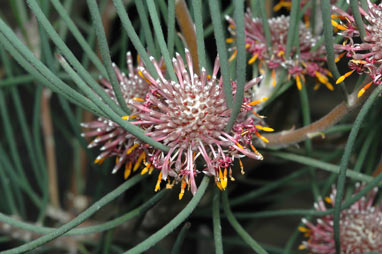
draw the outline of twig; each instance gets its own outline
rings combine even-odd
[[[46,159],[49,182],[49,190],[50,200],[53,206],[60,209],[59,194],[57,179],[57,168],[55,150],[55,146],[52,121],[49,102],[51,95],[51,91],[46,88],[43,89],[43,94],[41,102],[41,111],[42,117],[41,115],[42,127],[44,136]]]
[[[84,235],[68,236],[64,236],[47,243],[46,245],[51,246],[57,248],[66,250],[65,254],[66,253],[73,254],[79,253],[76,251],[79,249],[78,246],[82,241],[89,240],[95,241],[96,239],[100,237],[100,233],[95,233],[97,234]],[[41,234],[36,233],[7,224],[3,222],[0,222],[0,234],[5,235],[14,240],[22,241],[23,242],[27,242],[41,237]],[[90,224],[85,224],[88,225]]]
[[[186,4],[184,0],[176,0],[175,4],[177,21],[180,27],[188,48],[191,54],[193,63],[193,67],[196,73],[199,74],[199,65],[197,48],[196,39],[196,34],[193,22],[190,15]]]
[[[265,144],[266,147],[279,148],[285,147],[290,145],[295,144],[315,136],[321,132],[336,124],[341,120],[353,110],[362,104],[372,92],[373,88],[370,88],[361,98],[357,98],[358,91],[353,92],[349,97],[348,103],[344,102],[341,103],[332,110],[326,115],[320,119],[307,126],[295,130],[287,131],[283,131],[276,133],[262,135],[270,142]]]

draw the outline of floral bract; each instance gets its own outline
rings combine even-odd
[[[359,91],[358,96],[362,96],[366,89],[373,83],[377,85],[382,84],[382,69],[381,65],[382,59],[382,4],[377,5],[368,1],[368,10],[366,11],[360,7],[360,15],[364,18],[366,37],[365,35],[362,42],[358,43],[354,41],[354,38],[360,37],[360,33],[356,25],[354,17],[340,9],[333,6],[333,10],[336,15],[331,16],[333,17],[332,23],[346,39],[341,45],[335,45],[335,48],[346,52],[346,56],[351,58],[348,64],[352,71],[348,72],[338,79],[337,84],[341,82],[355,71],[360,74],[365,73],[369,75],[372,80],[371,82],[367,84]]]
[[[349,208],[345,209],[341,212],[340,223],[340,231],[341,253],[352,253],[356,254],[371,253],[382,253],[382,209],[380,205],[373,205],[378,189],[376,188],[371,191],[367,197],[363,197]],[[304,219],[302,221],[306,227],[299,227],[300,231],[309,239],[303,242],[299,249],[306,249],[314,254],[332,254],[336,253],[335,246],[333,228],[333,215],[331,214],[318,219],[316,224]],[[317,211],[326,211],[327,209],[322,199],[320,199],[314,206]],[[333,188],[331,195],[324,200],[334,207],[334,201],[337,190]],[[361,184],[357,184],[355,194],[359,192],[362,188]]]
[[[328,89],[333,90],[333,86],[329,82],[328,76],[331,76],[330,72],[323,67],[326,61],[326,52],[324,46],[320,46],[316,49],[312,50],[318,41],[320,37],[313,36],[310,30],[302,23],[299,24],[299,49],[293,48],[289,56],[284,55],[286,52],[287,38],[290,20],[289,17],[281,16],[274,18],[268,20],[270,29],[271,36],[272,48],[268,50],[268,48],[263,27],[262,20],[258,18],[253,18],[251,12],[247,11],[245,15],[245,33],[246,49],[252,55],[248,63],[252,64],[259,59],[260,70],[264,66],[274,71],[279,68],[282,67],[288,70],[289,75],[296,79],[297,86],[300,90],[306,75],[316,78],[321,83],[325,85]],[[235,37],[235,23],[233,19],[227,16],[226,18],[229,23],[229,31]],[[232,60],[236,54],[236,47],[231,47],[234,52],[231,58]],[[227,43],[234,43],[234,38],[228,38]]]

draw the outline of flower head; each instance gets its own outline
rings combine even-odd
[[[378,189],[376,188],[369,193],[367,197],[363,197],[349,208],[342,210],[340,218],[340,240],[342,253],[357,253],[361,254],[366,253],[382,253],[382,206],[373,205]],[[302,220],[306,227],[299,227],[300,231],[304,232],[309,239],[301,244],[299,249],[306,249],[315,254],[332,254],[336,253],[334,240],[333,225],[333,215],[329,214],[317,220],[316,225],[305,219]],[[314,206],[317,211],[326,211],[327,209],[322,199],[320,199]],[[336,193],[336,189],[333,188],[331,195],[325,199],[333,208]],[[355,194],[359,192],[363,186],[356,184]]]
[[[382,83],[382,68],[381,64],[382,60],[382,3],[378,5],[368,1],[368,10],[367,12],[360,7],[360,13],[364,20],[365,26],[364,26],[366,34],[360,43],[355,42],[354,38],[360,37],[360,32],[356,24],[353,16],[336,7],[332,7],[334,12],[332,23],[346,39],[343,44],[335,45],[336,49],[344,51],[347,57],[351,58],[348,65],[352,70],[340,77],[337,81],[338,84],[355,71],[360,74],[367,73],[373,81],[363,87],[359,92],[358,96],[361,96],[372,83],[379,85]]]
[[[188,184],[193,194],[197,189],[194,177],[201,172],[215,177],[218,188],[225,189],[234,159],[246,156],[259,160],[263,158],[251,144],[254,137],[262,137],[259,132],[261,129],[272,130],[262,126],[262,119],[249,117],[252,107],[262,101],[251,101],[248,94],[244,101],[239,115],[231,131],[225,131],[230,116],[231,110],[227,107],[221,78],[217,78],[220,65],[218,59],[216,59],[211,77],[203,67],[198,75],[193,68],[190,52],[186,49],[186,63],[178,53],[172,62],[178,81],[167,79],[160,71],[159,65],[155,59],[151,59],[159,75],[159,79],[154,79],[152,75],[142,66],[138,68],[140,73],[150,84],[150,89],[144,102],[130,100],[131,105],[138,111],[138,117],[134,124],[146,126],[148,136],[170,147],[167,153],[157,150],[150,155],[150,160],[154,167],[161,170],[160,178],[167,181],[170,176],[177,182],[182,182],[182,190],[179,197],[183,197],[184,189]],[[246,90],[257,84],[260,78],[256,78],[246,84]],[[235,82],[232,82],[233,90],[235,96]],[[196,166],[199,161],[200,165]]]
[[[245,16],[245,35],[246,49],[252,56],[248,62],[250,65],[259,59],[260,69],[265,66],[274,71],[281,67],[286,68],[290,76],[296,79],[297,88],[301,89],[301,85],[304,80],[306,75],[316,78],[321,83],[327,86],[332,91],[333,87],[328,80],[327,76],[331,75],[329,71],[323,67],[326,60],[326,53],[323,45],[314,50],[313,49],[320,37],[312,35],[311,31],[302,23],[299,24],[299,50],[292,48],[290,55],[286,55],[287,38],[290,21],[288,16],[281,16],[274,18],[268,19],[271,36],[272,48],[268,49],[265,35],[263,27],[262,20],[258,18],[252,18],[252,13],[248,10]],[[235,23],[233,19],[227,16],[226,18],[229,23],[229,30],[234,37],[235,35]],[[231,47],[234,52],[231,58],[232,60],[236,54],[236,47]],[[228,38],[227,42],[231,43],[234,42],[234,38]]]
[[[114,122],[108,119],[101,117],[94,121],[80,124],[82,127],[90,129],[82,134],[82,136],[87,137],[95,137],[88,146],[88,148],[99,146],[101,146],[100,150],[101,152],[94,162],[101,165],[107,157],[116,157],[116,162],[112,172],[115,173],[125,164],[125,178],[129,177],[130,173],[137,170],[141,164],[145,161],[149,146],[143,143],[124,129]],[[139,76],[135,68],[134,68],[131,54],[128,51],[127,56],[127,65],[129,72],[127,76],[114,65],[114,70],[121,88],[122,94],[127,104],[132,108],[132,112],[130,116],[124,116],[125,121],[136,117],[136,110],[130,106],[130,100],[138,100],[146,95],[148,91],[148,85],[146,81]],[[117,99],[110,83],[107,79],[101,77],[99,81],[104,88],[107,94],[117,103]]]

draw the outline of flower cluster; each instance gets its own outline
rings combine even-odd
[[[354,17],[346,12],[336,7],[333,7],[333,11],[336,15],[332,15],[332,24],[341,32],[339,33],[347,39],[342,44],[334,46],[336,49],[344,51],[347,57],[351,58],[348,64],[351,70],[342,76],[337,80],[337,84],[341,82],[355,71],[360,74],[365,73],[369,75],[372,80],[371,82],[367,84],[359,91],[358,96],[362,96],[365,91],[373,83],[377,85],[382,84],[382,69],[381,65],[382,59],[382,3],[378,5],[368,1],[368,10],[366,11],[360,7],[360,13],[364,20],[365,26],[364,26],[366,34],[364,37],[362,42],[358,43],[355,40],[356,37],[360,37],[360,32],[356,24]]]
[[[149,58],[155,67],[159,78],[155,80],[143,64],[133,69],[131,57],[128,53],[128,61],[129,75],[127,76],[114,67],[123,94],[128,105],[132,110],[132,114],[124,118],[128,120],[134,119],[130,122],[146,130],[146,135],[169,147],[169,152],[161,151],[143,143],[113,122],[103,118],[99,118],[95,121],[81,125],[92,130],[83,135],[96,138],[90,143],[89,148],[103,144],[101,148],[102,152],[96,159],[95,163],[101,163],[108,157],[117,157],[114,173],[125,163],[125,176],[138,169],[142,162],[146,166],[142,172],[152,171],[156,169],[160,170],[155,190],[159,190],[162,179],[167,182],[166,187],[172,187],[174,183],[181,182],[181,192],[178,198],[182,198],[186,187],[194,194],[197,189],[194,177],[201,172],[214,177],[217,185],[221,190],[225,189],[229,178],[233,180],[231,167],[237,157],[242,168],[240,158],[246,156],[260,161],[263,157],[253,146],[252,140],[257,137],[264,142],[268,142],[259,131],[274,131],[264,125],[263,118],[255,112],[255,108],[267,98],[252,97],[250,90],[260,82],[261,76],[248,82],[245,86],[246,91],[241,110],[231,130],[225,130],[232,111],[227,106],[224,92],[222,78],[217,77],[220,68],[219,59],[216,59],[211,77],[203,67],[198,75],[193,68],[190,51],[185,50],[186,63],[178,53],[173,60],[173,67],[178,81],[169,80],[165,77],[160,64],[153,57]],[[100,82],[111,97],[116,98],[109,82],[102,78]],[[236,83],[232,81],[233,98],[236,93]]]
[[[178,81],[167,80],[159,70],[159,66],[155,59],[150,58],[159,73],[159,78],[155,79],[144,67],[137,68],[141,74],[150,84],[150,90],[146,97],[145,102],[133,101],[132,105],[138,112],[139,120],[134,123],[149,125],[147,135],[169,147],[169,152],[165,153],[159,150],[152,154],[151,159],[154,166],[161,170],[161,176],[164,181],[170,176],[178,182],[182,182],[182,194],[186,185],[190,187],[192,193],[196,192],[195,176],[200,172],[213,176],[219,189],[225,189],[229,175],[232,180],[231,167],[235,158],[247,156],[258,160],[263,158],[252,145],[252,138],[259,137],[266,141],[258,131],[271,129],[263,126],[261,118],[248,116],[254,106],[260,103],[263,99],[252,101],[248,92],[244,100],[240,113],[231,131],[225,130],[232,110],[227,107],[224,92],[222,79],[217,77],[220,66],[218,57],[214,65],[212,76],[208,75],[206,70],[202,68],[199,76],[192,66],[191,52],[185,50],[186,64],[178,53],[172,62]],[[256,78],[245,85],[246,92],[253,86],[257,84],[260,78]],[[236,83],[232,82],[234,97]],[[200,166],[195,165],[200,160]]]
[[[356,254],[371,253],[382,253],[382,206],[373,205],[379,188],[375,188],[369,193],[367,197],[363,197],[349,208],[342,210],[340,218],[340,240],[342,253],[352,253]],[[318,219],[316,225],[305,219],[302,220],[306,227],[299,227],[300,231],[304,233],[309,239],[301,244],[299,249],[306,249],[314,254],[332,254],[336,253],[334,240],[333,225],[333,215],[331,214]],[[317,211],[326,211],[327,209],[322,199],[320,199],[314,206]],[[334,201],[336,193],[335,187],[333,189],[331,195],[324,200],[334,207]],[[364,187],[357,183],[355,190],[355,195]]]
[[[331,74],[328,70],[323,67],[326,61],[326,52],[324,46],[320,46],[313,50],[319,39],[319,37],[312,35],[311,31],[302,23],[299,24],[299,45],[298,49],[292,48],[290,55],[286,55],[287,38],[290,21],[288,16],[281,16],[274,18],[268,20],[270,29],[272,48],[268,49],[262,22],[260,18],[253,18],[251,12],[247,11],[245,15],[245,39],[247,51],[252,55],[247,64],[252,64],[258,59],[260,69],[265,68],[272,70],[273,74],[273,83],[275,86],[275,74],[276,70],[282,67],[288,70],[289,76],[292,76],[296,81],[297,87],[301,89],[302,82],[305,81],[305,76],[314,77],[320,83],[325,85],[328,89],[333,90],[333,87],[329,81]],[[226,18],[229,24],[229,30],[233,37],[227,39],[228,44],[235,42],[235,23],[232,18],[227,16]],[[233,53],[231,60],[236,56],[236,47],[232,47]]]

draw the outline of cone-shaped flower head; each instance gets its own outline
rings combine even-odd
[[[272,47],[269,50],[267,43],[263,26],[262,20],[258,18],[253,18],[251,12],[248,10],[245,15],[245,33],[246,49],[252,55],[248,63],[252,64],[258,60],[260,68],[266,67],[274,71],[279,68],[282,67],[288,70],[289,75],[296,79],[297,86],[300,90],[306,75],[316,78],[321,83],[327,86],[332,91],[333,87],[328,80],[328,75],[331,75],[329,71],[323,67],[326,61],[326,52],[324,46],[320,46],[316,49],[312,50],[317,43],[320,37],[312,35],[311,31],[303,23],[299,23],[298,28],[298,32],[299,50],[293,47],[289,55],[286,55],[288,30],[289,30],[290,18],[286,16],[281,16],[269,19],[268,21],[270,29]],[[229,24],[229,31],[235,38],[236,32],[235,30],[236,26],[234,20],[227,16],[226,18]],[[232,46],[233,54],[231,60],[236,56],[236,48]],[[231,43],[235,42],[234,38],[228,38],[226,42]]]
[[[144,67],[138,67],[139,72],[150,84],[150,91],[146,97],[145,102],[131,100],[131,104],[135,107],[138,112],[139,119],[133,123],[149,126],[147,134],[152,138],[170,147],[168,152],[157,151],[150,156],[154,167],[161,169],[160,177],[165,180],[172,176],[176,182],[182,182],[182,192],[187,184],[195,194],[196,190],[195,176],[201,171],[208,175],[213,175],[219,188],[225,189],[227,182],[227,170],[230,176],[230,168],[235,158],[246,156],[259,160],[261,156],[252,145],[252,138],[261,136],[258,131],[262,128],[260,125],[262,120],[248,116],[252,106],[262,101],[253,102],[248,98],[244,98],[241,112],[231,131],[225,130],[232,110],[227,108],[222,81],[217,75],[220,67],[218,58],[215,62],[211,77],[203,67],[198,75],[193,68],[190,52],[185,49],[186,63],[178,53],[172,62],[178,80],[168,80],[160,71],[159,65],[154,58],[150,58],[159,73],[159,78],[155,79]],[[259,82],[259,77],[246,84],[246,90]],[[235,96],[235,82],[232,82],[233,90]]]
[[[357,37],[360,37],[360,32],[353,16],[334,6],[333,10],[336,15],[331,16],[333,17],[332,23],[346,39],[341,45],[335,45],[336,49],[345,51],[347,57],[350,57],[349,66],[352,70],[341,76],[337,82],[338,83],[342,81],[353,72],[356,71],[360,74],[367,73],[373,81],[366,85],[360,90],[358,95],[361,96],[372,83],[379,85],[382,83],[382,68],[381,64],[382,60],[382,2],[378,5],[368,1],[368,10],[366,11],[360,7],[360,13],[363,18],[366,35],[364,37],[362,42],[358,43],[353,40]]]
[[[87,147],[90,148],[102,145],[100,149],[103,152],[96,158],[95,163],[100,164],[108,157],[116,157],[116,163],[112,171],[114,173],[118,171],[125,164],[125,179],[129,176],[132,170],[134,171],[138,169],[139,165],[145,160],[148,145],[143,144],[138,139],[114,122],[108,119],[101,117],[94,121],[80,124],[85,128],[90,129],[81,135],[85,137],[95,137]],[[129,72],[127,76],[122,72],[121,72],[117,66],[113,65],[121,90],[122,94],[127,104],[132,111],[131,115],[123,117],[126,120],[136,118],[136,109],[130,105],[131,100],[135,100],[140,98],[144,98],[148,90],[148,83],[138,75],[136,69],[134,68],[131,54],[128,51],[127,56],[127,65]],[[110,82],[106,79],[101,77],[99,81],[104,88],[107,94],[117,103],[116,97]]]
[[[382,209],[381,205],[373,204],[378,190],[376,187],[365,197],[363,197],[349,208],[342,210],[340,218],[340,231],[341,253],[352,254],[377,253],[382,253]],[[310,253],[317,254],[336,254],[334,239],[333,226],[333,215],[331,214],[318,219],[315,224],[305,219],[301,220],[306,226],[299,228],[309,239],[301,244],[299,249],[307,249]],[[320,199],[314,206],[317,211],[326,211],[327,209],[322,199]],[[336,189],[334,187],[331,196],[324,199],[333,207],[336,193]],[[362,189],[362,185],[356,184],[355,195]]]

